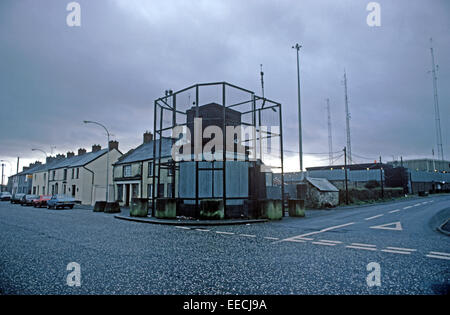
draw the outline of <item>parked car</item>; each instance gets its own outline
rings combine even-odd
[[[26,194],[21,193],[17,193],[13,195],[10,201],[11,203],[16,204],[20,204],[22,199],[25,195]]]
[[[21,204],[23,206],[31,206],[33,205],[33,201],[39,197],[37,195],[27,194],[22,197]]]
[[[42,195],[38,198],[34,200],[33,201],[33,206],[36,207],[47,207],[47,203],[49,199],[50,200],[52,196],[50,195]]]
[[[52,209],[51,208],[55,209],[69,207],[67,208],[73,209],[73,208],[75,204],[75,199],[66,195],[54,195],[47,201],[47,205],[48,209]]]
[[[10,201],[12,196],[9,192],[4,192],[0,193],[0,201]]]

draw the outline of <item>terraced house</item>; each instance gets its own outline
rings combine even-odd
[[[139,146],[121,157],[114,165],[114,183],[116,200],[119,201],[121,206],[129,206],[133,198],[152,198],[153,184],[153,165],[154,159],[153,148],[154,144],[153,135],[148,132],[143,135],[143,143]],[[171,169],[160,169],[160,182],[159,187],[155,187],[155,193],[162,197],[170,197],[176,194],[177,189],[174,185],[174,180],[172,174]],[[173,139],[167,138],[162,138],[161,149],[161,160],[167,162],[171,161],[171,151]],[[159,145],[160,140],[156,140],[156,145]],[[157,168],[155,172],[159,172]]]
[[[33,193],[40,194],[65,194],[73,197],[77,202],[87,205],[93,205],[97,201],[104,201],[106,193],[106,181],[107,155],[108,149],[103,149],[98,145],[92,145],[92,152],[88,152],[84,149],[78,149],[78,155],[72,152],[68,152],[66,156],[47,159],[47,163],[36,170],[33,174]],[[112,192],[113,182],[112,177],[113,169],[112,165],[123,155],[118,149],[118,142],[114,141],[110,141],[109,164],[109,184],[110,192]],[[109,199],[114,201],[114,196],[110,196]]]

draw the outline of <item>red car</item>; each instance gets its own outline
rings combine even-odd
[[[40,195],[38,199],[34,199],[33,202],[33,206],[36,207],[47,207],[47,201],[51,199],[52,196],[50,195]]]

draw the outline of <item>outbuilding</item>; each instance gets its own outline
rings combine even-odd
[[[334,207],[339,204],[339,189],[337,188],[326,179],[322,178],[315,178],[307,177],[305,180],[307,186],[306,193],[306,198],[305,203],[307,208],[319,208]]]

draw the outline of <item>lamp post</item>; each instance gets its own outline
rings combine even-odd
[[[46,158],[48,157],[48,154],[43,150],[35,148],[30,149],[33,151],[39,151],[45,154]]]
[[[303,160],[302,139],[302,133],[301,112],[301,104],[300,83],[300,68],[299,55],[299,51],[302,46],[297,43],[296,45],[291,48],[296,49],[297,57],[297,67],[298,87],[298,112],[299,132],[299,149],[300,169],[300,173],[303,174]]]
[[[107,135],[107,157],[106,176],[106,200],[104,201],[108,202],[109,192],[109,155],[110,147],[109,149],[110,138],[110,134],[107,128],[102,124],[94,121],[90,121],[84,120],[83,122],[86,124],[95,124],[101,127],[106,131]]]
[[[2,167],[1,174],[1,185],[0,192],[3,192],[4,186],[3,187],[4,183],[4,166],[7,165],[3,163],[5,162],[8,163],[11,171],[12,168],[11,165],[9,162],[9,161],[4,160],[0,160],[1,164],[1,169]]]

